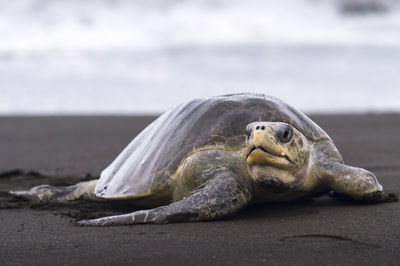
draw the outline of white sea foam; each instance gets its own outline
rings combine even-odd
[[[20,0],[0,2],[0,114],[113,113],[161,112],[169,107],[192,98],[227,93],[250,91],[275,95],[306,111],[323,112],[400,111],[400,78],[397,72],[400,67],[400,13],[398,1],[392,0],[247,0],[84,0]]]
[[[196,0],[181,1],[165,0],[88,0],[84,1],[76,0],[19,0],[17,1],[1,1],[0,6],[0,51],[24,51],[58,49],[66,50],[118,48],[140,49],[164,48],[173,46],[243,44],[247,43],[288,44],[336,44],[357,45],[362,44],[385,45],[400,45],[400,12],[396,1],[372,1],[380,4],[381,9],[366,15],[343,15],[344,0],[279,0]]]

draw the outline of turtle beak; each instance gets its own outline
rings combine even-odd
[[[271,123],[265,122],[261,122],[259,123],[252,123],[252,129],[250,134],[248,135],[247,146],[245,150],[245,156],[247,161],[257,164],[274,163],[285,163],[289,162],[293,164],[295,163],[290,157],[290,155],[285,152],[285,150],[276,138],[274,129]],[[284,161],[280,160],[284,158]]]

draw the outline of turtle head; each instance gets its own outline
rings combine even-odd
[[[306,178],[308,170],[308,165],[310,154],[310,146],[305,136],[292,126],[286,123],[276,122],[255,122],[247,125],[246,130],[247,139],[244,154],[251,178],[264,190],[275,192],[283,192],[300,186]]]

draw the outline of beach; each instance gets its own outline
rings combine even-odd
[[[335,199],[327,195],[307,201],[250,206],[231,218],[212,222],[105,227],[77,227],[76,221],[137,211],[137,207],[118,202],[85,202],[38,204],[15,200],[7,191],[28,189],[41,184],[65,186],[98,178],[100,174],[135,136],[160,114],[177,105],[194,99],[236,93],[258,93],[274,96],[306,113],[330,135],[341,153],[346,164],[364,168],[374,173],[386,191],[400,195],[400,74],[400,2],[389,0],[329,0],[243,1],[233,0],[203,1],[139,0],[63,1],[19,0],[0,3],[0,177],[0,265],[289,265],[400,265],[400,203],[363,204],[347,199]]]
[[[75,226],[74,221],[81,218],[129,212],[129,206],[112,206],[108,204],[86,204],[82,202],[68,205],[34,206],[16,202],[7,203],[6,191],[47,183],[55,185],[65,185],[98,177],[100,173],[137,134],[156,117],[152,116],[2,116],[0,120],[0,265],[127,265],[260,265],[400,265],[400,203],[372,204],[362,204],[347,200],[339,200],[326,196],[305,202],[270,204],[249,207],[230,219],[212,222],[84,228]],[[334,141],[347,164],[365,168],[375,173],[385,190],[400,194],[400,114],[370,114],[344,115],[311,115],[310,117],[326,131]]]

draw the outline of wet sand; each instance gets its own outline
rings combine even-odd
[[[29,206],[25,203],[6,202],[10,198],[3,192],[10,189],[24,188],[45,183],[64,185],[95,178],[129,142],[142,129],[155,117],[1,117],[0,125],[0,265],[80,265],[85,264],[108,265],[118,264],[145,265],[165,265],[180,264],[201,265],[208,264],[217,265],[248,264],[288,265],[400,265],[400,203],[367,205],[349,201],[339,201],[326,196],[307,202],[284,204],[269,204],[248,208],[229,220],[211,222],[93,228],[76,227],[72,222],[81,217],[93,217],[130,211],[129,206],[113,206],[109,204],[87,204],[80,202],[70,205]],[[311,116],[333,139],[341,152],[347,164],[363,167],[375,173],[386,190],[400,194],[400,115],[349,115]]]

